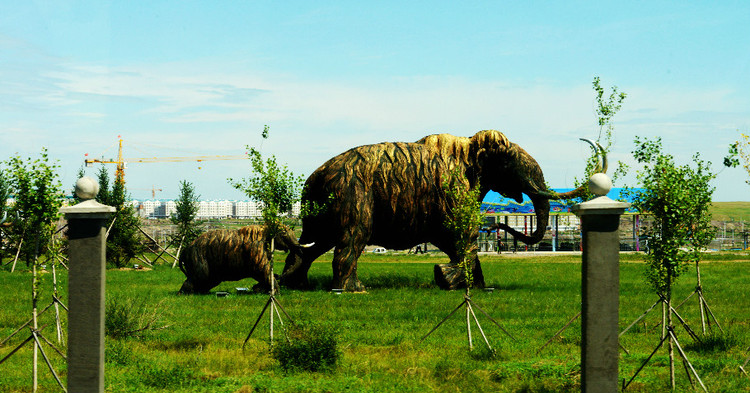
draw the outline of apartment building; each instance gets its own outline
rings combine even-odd
[[[209,201],[198,201],[199,209],[197,215],[197,219],[252,218],[260,218],[262,214],[262,203],[251,201],[207,200]],[[139,216],[146,218],[166,218],[176,213],[176,201],[172,200],[134,200],[129,203],[135,209]],[[301,205],[298,201],[293,207],[292,211],[292,215],[296,216],[300,215]]]

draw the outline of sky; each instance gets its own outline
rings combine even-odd
[[[330,158],[353,147],[387,141],[410,142],[438,132],[469,137],[482,129],[498,129],[538,160],[550,187],[569,188],[582,175],[590,148],[578,138],[596,139],[599,135],[592,82],[597,75],[609,94],[613,86],[628,96],[613,120],[615,140],[609,160],[630,163],[630,173],[615,186],[637,186],[638,165],[633,161],[634,137],[661,138],[667,152],[683,165],[698,151],[716,172],[714,201],[750,201],[747,172],[721,167],[728,145],[750,130],[750,3],[745,1],[519,2],[483,1],[385,1],[373,2],[315,1],[30,1],[0,1],[0,161],[15,156],[37,158],[44,147],[58,164],[62,187],[70,193],[85,157],[116,158],[118,138],[122,138],[124,158],[244,154],[249,145],[287,165],[293,173],[306,177]],[[191,182],[202,199],[247,199],[227,181],[250,176],[248,159],[222,161],[130,163],[125,171],[126,187],[133,198],[170,198],[177,198],[181,181]],[[271,127],[269,140],[260,138],[264,125]],[[102,163],[84,171],[95,178]],[[104,164],[113,176],[114,164]]]

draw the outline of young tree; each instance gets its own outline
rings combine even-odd
[[[633,154],[637,162],[643,164],[644,168],[637,174],[642,191],[627,190],[633,197],[633,207],[642,212],[647,212],[653,216],[653,225],[648,232],[651,237],[649,252],[646,257],[648,269],[647,277],[649,282],[656,291],[666,295],[675,279],[683,272],[687,263],[700,260],[701,250],[707,246],[713,238],[714,230],[710,223],[711,217],[709,210],[714,189],[710,184],[716,175],[710,170],[710,163],[701,160],[699,154],[693,156],[694,167],[687,165],[677,165],[671,155],[664,153],[660,138],[653,140],[636,138]]]
[[[484,216],[481,210],[480,188],[470,189],[468,181],[462,173],[454,172],[448,177],[443,180],[442,187],[453,207],[449,210],[449,214],[445,219],[445,226],[453,233],[457,240],[456,242],[459,267],[464,271],[467,287],[467,296],[469,296],[473,282],[472,269],[470,257],[476,250],[476,237]]]
[[[97,174],[97,178],[99,185],[99,190],[97,195],[95,199],[99,202],[107,205],[111,203],[110,190],[110,181],[108,171],[103,165],[101,165]]]
[[[117,267],[125,266],[130,260],[143,251],[143,246],[139,234],[139,220],[133,207],[127,203],[126,187],[122,181],[116,180],[110,189],[108,171],[102,166],[98,172],[99,190],[96,200],[103,204],[115,207],[116,211],[107,222],[109,233],[107,237],[107,261]]]
[[[484,215],[481,210],[481,191],[477,188],[471,189],[469,183],[464,174],[455,171],[443,178],[441,186],[447,197],[448,201],[451,205],[445,218],[444,225],[456,238],[456,250],[459,268],[463,271],[466,285],[466,292],[464,296],[464,300],[426,335],[420,340],[424,341],[429,336],[457,311],[465,305],[467,334],[469,350],[473,350],[473,340],[471,330],[471,319],[473,319],[482,336],[491,356],[495,354],[474,312],[474,308],[478,309],[510,337],[513,337],[483,310],[472,301],[470,291],[473,284],[473,277],[472,266],[477,247],[476,242],[478,231]]]
[[[295,204],[301,200],[301,193],[304,180],[303,176],[295,176],[285,165],[277,163],[274,154],[264,160],[260,152],[254,148],[247,146],[252,171],[250,177],[237,181],[229,179],[230,184],[235,188],[244,192],[251,199],[261,203],[263,207],[262,214],[263,221],[268,229],[268,242],[280,232],[282,224],[281,215],[290,212]],[[262,137],[267,140],[270,127],[264,126]]]
[[[619,111],[627,95],[626,93],[618,91],[617,86],[612,86],[609,96],[605,98],[605,90],[601,85],[600,77],[596,76],[592,83],[595,93],[597,121],[599,128],[598,136],[596,141],[602,148],[604,154],[608,155],[611,151],[614,140],[614,127],[612,120]],[[599,152],[594,151],[595,154],[588,158],[583,179],[575,178],[575,189],[582,185],[588,185],[589,178],[593,175],[598,163]],[[611,177],[614,182],[627,172],[627,167],[623,162],[618,162],[618,166]],[[576,204],[591,199],[594,195],[588,192],[583,197],[574,199],[571,203]]]
[[[699,154],[695,154],[692,159],[694,166],[676,164],[673,157],[663,151],[660,137],[654,140],[636,138],[633,154],[637,162],[643,164],[644,168],[637,174],[641,187],[641,191],[627,190],[633,198],[632,206],[641,212],[647,212],[653,216],[653,224],[648,233],[651,237],[650,247],[646,257],[646,278],[655,291],[664,299],[663,304],[666,310],[665,333],[663,339],[669,339],[670,379],[673,391],[675,386],[674,375],[674,359],[673,344],[676,340],[673,334],[672,317],[672,287],[677,278],[684,272],[690,262],[698,262],[701,256],[701,252],[713,238],[714,230],[710,223],[711,217],[709,209],[714,188],[710,184],[716,175],[710,171],[710,163],[701,160]]]
[[[200,196],[195,193],[194,185],[187,181],[180,181],[180,193],[176,205],[176,211],[170,218],[171,222],[177,226],[177,232],[173,238],[183,245],[189,244],[203,232],[202,226],[196,219],[199,209],[198,200]]]
[[[740,132],[740,139],[733,143],[729,147],[729,152],[728,156],[724,158],[724,166],[729,167],[736,167],[741,165],[748,175],[748,179],[744,181],[750,185],[750,136]]]
[[[0,166],[0,221],[7,214],[8,208],[6,204],[8,199],[10,196],[10,186],[8,177]]]
[[[9,219],[8,212],[7,201],[10,196],[10,188],[9,181],[5,173],[0,166],[0,223],[5,224]],[[4,248],[4,239],[3,241],[4,234],[0,228],[0,266],[2,263]]]
[[[11,157],[7,163],[9,170],[9,183],[11,191],[15,196],[15,203],[11,209],[12,213],[20,218],[13,226],[11,236],[16,243],[22,239],[21,253],[28,266],[32,263],[36,257],[45,253],[53,232],[55,223],[59,217],[59,210],[62,205],[63,195],[60,181],[56,172],[59,166],[56,162],[51,162],[46,149],[43,148],[38,159],[32,160],[31,158],[23,159],[19,156]]]
[[[284,165],[278,164],[274,155],[264,160],[260,152],[254,148],[247,147],[252,171],[250,177],[236,181],[232,179],[228,179],[231,185],[237,189],[242,190],[250,199],[260,202],[263,206],[262,217],[266,228],[264,244],[269,245],[270,280],[271,286],[269,298],[258,319],[245,340],[245,345],[268,307],[270,314],[270,345],[273,346],[273,329],[274,313],[278,313],[277,307],[283,309],[276,298],[277,288],[273,270],[274,237],[284,229],[280,214],[290,211],[296,202],[301,200],[301,193],[303,181],[302,176],[296,176]],[[269,128],[266,124],[262,133],[263,139],[268,139]]]

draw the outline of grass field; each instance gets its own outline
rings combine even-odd
[[[481,339],[474,328],[476,351],[467,351],[465,320],[459,312],[421,344],[419,339],[461,302],[463,293],[438,290],[432,282],[432,264],[447,262],[441,256],[365,255],[360,259],[359,273],[368,293],[334,295],[327,290],[330,282],[330,254],[312,265],[311,279],[318,289],[311,291],[283,290],[278,299],[297,322],[314,321],[336,331],[341,355],[337,369],[325,373],[285,372],[269,354],[268,321],[265,317],[244,352],[240,346],[268,297],[264,295],[235,295],[235,287],[252,287],[252,280],[221,284],[216,290],[231,292],[230,297],[175,295],[184,278],[180,270],[158,265],[154,270],[107,270],[107,297],[160,309],[160,322],[171,326],[136,338],[106,339],[106,390],[112,392],[562,392],[579,390],[580,320],[538,354],[537,350],[580,309],[580,256],[483,256],[483,266],[488,286],[496,288],[492,294],[476,290],[472,299],[513,334],[514,341],[480,314],[482,325],[497,353],[494,357],[482,350]],[[750,392],[750,379],[741,374],[739,367],[747,356],[750,343],[750,256],[745,254],[713,255],[701,267],[706,298],[727,334],[714,336],[714,345],[697,346],[680,326],[676,330],[689,358],[711,392]],[[0,341],[30,317],[30,272],[11,272],[0,270]],[[620,324],[624,328],[657,300],[643,280],[643,266],[639,255],[625,254],[621,257]],[[631,354],[620,354],[620,379],[629,379],[659,341],[660,329],[654,327],[660,317],[653,312],[620,340]],[[31,391],[31,351],[28,345],[0,366],[0,392]],[[627,391],[637,392],[668,391],[668,361],[666,349],[661,349]],[[682,299],[695,288],[694,268],[678,280],[674,297]],[[679,309],[695,331],[700,331],[697,303],[692,300]],[[40,359],[41,392],[60,391]],[[678,391],[692,391],[681,365],[677,365]],[[45,273],[42,307],[50,301],[51,276]],[[0,349],[0,359],[28,335],[27,331]],[[58,355],[46,350],[64,379],[66,368]],[[42,325],[52,322],[50,311],[42,317]],[[42,330],[54,341],[51,326]],[[66,276],[60,275],[61,287],[66,289]]]
[[[712,205],[711,212],[715,221],[746,221],[750,220],[750,202],[714,202]]]

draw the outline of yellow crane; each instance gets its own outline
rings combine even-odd
[[[129,189],[132,190],[151,191],[152,199],[156,200],[155,196],[157,191],[159,191],[160,192],[164,190],[160,188],[156,188],[155,185],[152,185],[152,188],[145,189],[143,188],[133,188]]]
[[[154,157],[132,158],[123,158],[123,139],[120,137],[117,159],[106,159],[102,158],[98,159],[94,158],[92,159],[87,158],[84,160],[86,167],[91,167],[94,163],[111,164],[116,164],[116,172],[115,174],[116,180],[124,183],[124,170],[127,163],[143,163],[166,162],[183,162],[194,161],[199,162],[211,160],[227,160],[246,159],[247,155],[221,155],[172,157]]]

